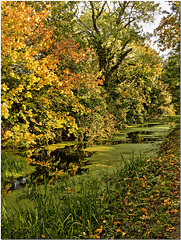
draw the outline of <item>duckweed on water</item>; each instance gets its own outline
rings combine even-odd
[[[171,239],[179,238],[179,204],[180,188],[179,169],[180,165],[179,156],[179,130],[177,129],[170,134],[162,145],[159,156],[150,159],[136,158],[129,162],[124,159],[124,166],[119,167],[112,173],[103,171],[101,175],[95,177],[88,174],[83,178],[77,176],[68,180],[51,187],[46,184],[40,188],[35,186],[26,190],[22,196],[32,202],[34,207],[26,206],[21,204],[24,199],[20,199],[17,203],[17,212],[10,214],[4,205],[2,215],[2,237],[8,239],[12,238],[59,239],[91,239],[108,239],[112,238],[121,239],[149,239],[154,238]]]

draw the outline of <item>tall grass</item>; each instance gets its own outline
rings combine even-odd
[[[144,165],[144,158],[133,158],[126,162],[122,156],[124,165],[117,168],[112,174],[105,172],[103,172],[101,176],[97,177],[88,174],[83,178],[79,178],[79,181],[72,179],[67,180],[62,183],[57,183],[54,187],[50,187],[45,180],[44,186],[39,186],[33,185],[29,188],[25,190],[24,194],[19,200],[14,214],[8,213],[5,203],[2,209],[2,238],[7,239],[18,238],[25,239],[40,239],[44,238],[49,239],[66,239],[97,238],[97,233],[103,224],[104,224],[111,237],[111,232],[114,231],[112,224],[113,220],[118,219],[118,215],[120,207],[119,201],[115,201],[115,196],[120,199],[124,190],[121,186],[121,181],[136,174],[138,168]],[[23,207],[21,205],[21,199],[24,198],[34,203],[34,207],[30,208],[28,205]],[[119,188],[115,187],[117,182],[120,182]]]
[[[27,163],[25,159],[24,158],[20,156],[7,153],[3,152],[1,154],[1,177],[4,179],[8,177],[10,177],[21,171],[25,168],[27,167]]]

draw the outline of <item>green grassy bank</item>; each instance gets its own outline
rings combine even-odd
[[[84,178],[77,179],[72,178],[62,183],[58,183],[51,187],[45,183],[45,186],[32,186],[25,190],[17,202],[13,212],[9,212],[5,205],[2,208],[2,239],[13,239],[17,238],[24,239],[85,239],[109,239],[113,238],[120,239],[175,239],[180,237],[179,229],[180,209],[179,199],[180,195],[180,161],[179,156],[180,132],[178,128],[170,133],[162,145],[158,157],[149,159],[137,158],[127,161],[123,159],[124,164],[119,167],[112,173],[104,171],[98,178],[86,173]],[[28,199],[29,204],[23,204],[23,199]]]

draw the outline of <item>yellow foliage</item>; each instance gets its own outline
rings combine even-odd
[[[4,102],[3,104],[2,102],[1,109],[1,116],[5,118],[6,120],[9,116],[9,112],[8,105]]]

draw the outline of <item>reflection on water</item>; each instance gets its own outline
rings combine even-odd
[[[70,146],[66,146],[63,148],[59,148],[54,150],[50,152],[46,149],[40,150],[36,155],[32,155],[30,164],[35,165],[36,165],[36,171],[32,174],[31,179],[34,180],[43,180],[42,176],[43,174],[46,178],[50,178],[53,177],[57,172],[57,178],[59,174],[60,176],[62,172],[63,171],[68,171],[68,174],[71,175],[80,174],[85,171],[82,167],[90,163],[85,159],[93,155],[93,152],[84,151],[83,146],[84,145],[79,144],[77,145]]]
[[[63,147],[65,148],[58,148],[52,151],[51,151],[46,148],[39,150],[30,150],[27,154],[28,158],[27,159],[29,164],[36,167],[35,171],[29,175],[12,179],[9,183],[11,185],[7,192],[16,190],[23,186],[27,184],[34,184],[32,183],[40,184],[44,182],[44,179],[48,179],[49,183],[54,183],[56,180],[61,178],[66,175],[73,176],[77,174],[81,174],[88,170],[81,167],[89,165],[88,157],[92,156],[95,152],[89,152],[84,150],[87,146],[84,142],[83,144],[79,143],[74,145],[68,146]]]
[[[130,143],[152,143],[156,141],[161,141],[162,139],[162,137],[160,136],[152,136],[153,132],[149,131],[134,131],[136,132],[132,132],[128,133],[128,138],[130,139]]]
[[[128,132],[126,138],[122,140],[103,140],[95,141],[95,145],[115,145],[129,143],[134,143],[139,144],[144,143],[152,143],[156,141],[161,141],[162,139],[162,137],[160,136],[153,136],[153,133],[155,132],[149,131],[135,131],[131,132]]]
[[[31,151],[27,153],[27,159],[30,165],[36,166],[36,170],[32,173],[30,175],[15,179],[12,180],[10,190],[15,190],[24,185],[28,183],[32,184],[34,183],[39,184],[43,183],[45,178],[49,179],[49,183],[54,183],[58,179],[62,178],[66,174],[70,176],[73,176],[77,174],[81,174],[88,169],[82,168],[89,164],[88,158],[95,153],[84,150],[88,147],[87,143],[79,143],[69,146],[63,146],[65,147],[55,149],[51,151],[50,148],[45,148],[37,150],[37,149]],[[133,131],[129,132],[125,135],[126,137],[122,140],[107,140],[97,141],[92,144],[97,145],[115,145],[127,143],[133,143],[137,144],[146,143],[152,143],[163,139],[159,136],[153,136],[154,132],[148,131]]]
[[[13,179],[11,182],[11,186],[8,190],[8,191],[12,190],[16,190],[19,189],[20,185],[21,187],[24,186],[25,186],[26,182],[26,176],[22,176],[24,177],[20,177],[16,179]]]

